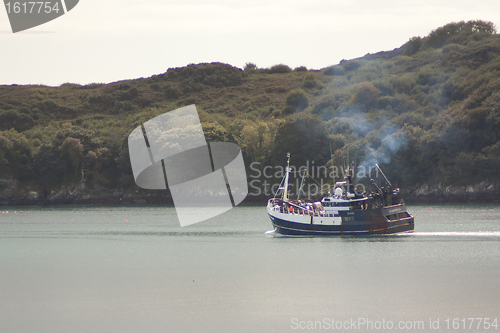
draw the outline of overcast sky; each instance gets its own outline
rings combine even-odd
[[[12,34],[5,9],[0,8],[0,84],[30,84],[59,85],[66,82],[85,84],[94,82],[103,83],[149,76],[165,72],[168,68],[203,62],[223,62],[242,68],[249,61],[260,67],[268,67],[281,62],[291,67],[304,66],[311,69],[318,69],[337,64],[340,60],[360,57],[368,53],[391,50],[400,46],[414,36],[426,36],[434,29],[453,21],[480,19],[490,21],[500,28],[500,0],[308,0],[304,1],[260,0],[241,1],[235,0],[81,0],[75,8],[60,18],[26,31]]]

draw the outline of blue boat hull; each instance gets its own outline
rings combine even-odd
[[[414,231],[414,217],[408,214],[402,218],[396,218],[398,213],[407,212],[403,205],[402,207],[382,208],[367,210],[363,210],[339,212],[343,220],[342,225],[325,225],[314,223],[300,223],[286,220],[277,216],[269,215],[273,225],[275,232],[285,235],[294,236],[331,236],[354,235],[366,235],[389,234],[412,232]],[[391,216],[391,209],[397,211],[393,219],[386,218]],[[281,215],[286,217],[286,213]]]

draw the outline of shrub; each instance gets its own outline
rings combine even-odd
[[[278,85],[276,86],[272,86],[265,88],[265,92],[268,93],[284,93],[288,91],[290,89],[283,85]]]
[[[215,87],[224,87],[240,85],[243,81],[243,74],[241,69],[226,64],[218,63],[191,64],[185,67],[177,68],[170,68],[164,76],[168,79],[178,80],[185,85],[190,87],[191,90],[200,91],[204,88],[199,86],[200,84]]]
[[[256,64],[252,63],[248,62],[250,63],[246,63],[244,68],[244,72],[249,73],[254,73],[257,69],[257,68]]]
[[[337,66],[332,66],[327,68],[324,70],[324,74],[330,76],[335,76],[333,75],[339,76],[344,75],[344,68],[341,66],[335,65]]]
[[[125,91],[121,92],[118,93],[118,100],[122,101],[131,100],[138,96],[138,89],[135,87],[131,87]]]
[[[403,51],[404,55],[410,56],[418,52],[422,44],[422,38],[418,37],[412,37],[403,47]]]
[[[90,97],[88,101],[91,105],[95,107],[99,107],[105,109],[111,109],[113,108],[116,101],[114,97],[109,94],[103,94],[101,95],[97,95]]]
[[[283,114],[289,114],[302,111],[309,106],[309,101],[306,93],[301,89],[297,89],[289,92],[286,98],[285,104],[285,108],[283,110]]]
[[[362,64],[360,61],[354,60],[346,61],[344,60],[339,63],[341,64],[346,71],[354,71],[358,69],[358,68],[362,66]]]
[[[156,91],[159,91],[160,89],[160,85],[158,83],[154,83],[150,85],[150,88]]]
[[[43,107],[46,112],[52,112],[56,111],[57,107],[57,104],[52,100],[46,100],[42,102]]]
[[[400,75],[394,76],[391,80],[394,90],[401,93],[410,94],[411,90],[412,90],[416,83],[416,80],[412,74],[403,74],[405,75]]]
[[[458,43],[463,43],[470,37],[476,35],[491,35],[497,33],[493,23],[479,20],[466,22],[462,21],[458,22],[453,22],[437,29],[433,30],[425,40],[425,45],[432,48],[440,48],[451,42]]]
[[[68,82],[69,83],[65,83],[61,84],[60,88],[64,89],[73,90],[82,88],[82,85]]]
[[[356,88],[355,93],[352,98],[352,102],[354,103],[368,108],[374,104],[380,94],[380,90],[375,87],[371,82],[361,82]]]
[[[442,80],[442,76],[439,72],[437,74],[435,70],[427,69],[428,70],[423,70],[419,72],[417,78],[416,83],[420,85],[423,85],[432,86],[436,84],[441,80]]]
[[[272,74],[277,73],[287,73],[291,72],[291,68],[287,65],[283,64],[273,65],[269,70],[268,73]]]
[[[380,90],[382,95],[393,95],[394,91],[392,82],[385,78],[383,78],[375,80],[372,82],[376,88]]]
[[[0,130],[8,130],[14,128],[18,132],[22,132],[31,128],[34,126],[34,121],[31,116],[23,113],[20,113],[14,110],[11,110],[0,113]]]
[[[311,113],[318,114],[322,116],[325,121],[333,117],[337,114],[340,107],[345,101],[349,97],[339,92],[331,93],[320,98],[318,102],[313,106]]]
[[[317,82],[316,77],[313,73],[309,73],[305,75],[302,85],[302,87],[307,88],[313,88],[317,86]]]
[[[176,99],[182,95],[182,93],[178,86],[176,85],[167,85],[164,90],[165,94],[165,96],[169,99]]]
[[[289,151],[294,159],[292,165],[298,166],[306,165],[306,162],[313,160],[319,164],[325,163],[329,158],[329,133],[325,124],[320,117],[305,113],[301,113],[291,117],[285,122],[280,124],[277,130],[271,154],[271,160],[273,164],[279,164]]]

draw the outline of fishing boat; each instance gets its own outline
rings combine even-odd
[[[274,233],[290,236],[323,236],[391,234],[414,232],[414,217],[407,211],[404,201],[399,198],[399,188],[393,189],[391,184],[378,165],[375,165],[382,175],[386,183],[386,186],[379,186],[371,179],[374,190],[369,193],[356,191],[353,184],[354,178],[354,168],[349,168],[345,171],[344,180],[336,182],[334,191],[323,197],[321,201],[309,202],[298,199],[293,200],[289,198],[290,155],[288,152],[286,171],[279,188],[274,197],[269,199],[267,205],[267,211],[274,228]]]

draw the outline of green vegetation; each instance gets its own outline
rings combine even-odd
[[[330,146],[334,161],[339,161],[342,148],[349,147],[358,164],[380,163],[397,186],[414,188],[427,184],[455,185],[464,186],[479,182],[500,182],[500,39],[492,23],[480,21],[450,23],[433,31],[426,37],[414,37],[398,49],[368,55],[317,71],[301,66],[294,69],[282,64],[262,69],[248,62],[243,70],[221,63],[201,64],[169,69],[166,73],[147,78],[104,84],[95,83],[83,86],[69,83],[57,87],[35,86],[0,86],[0,179],[13,179],[26,188],[39,192],[44,196],[64,186],[83,183],[128,192],[136,190],[128,156],[127,138],[130,131],[151,118],[182,106],[196,103],[208,141],[228,141],[240,144],[246,164],[257,161],[263,165],[283,165],[287,151],[293,153],[292,161],[297,167],[313,160],[316,165],[325,165],[330,159]]]
[[[283,110],[284,115],[303,111],[305,109],[309,106],[309,100],[306,93],[301,89],[295,89],[288,93],[286,97],[285,103],[285,107]]]

